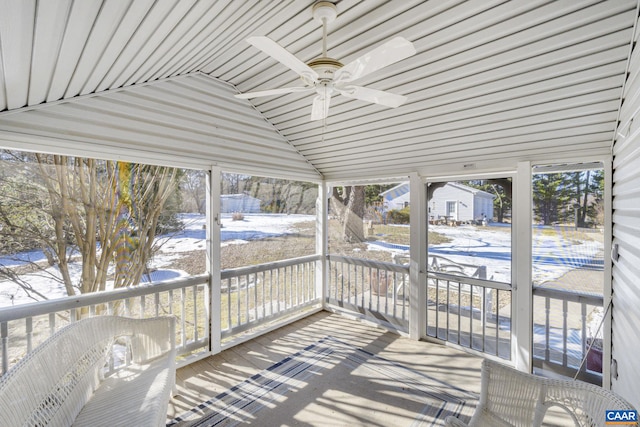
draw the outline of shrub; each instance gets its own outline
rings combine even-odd
[[[395,224],[409,224],[410,220],[409,212],[410,208],[406,207],[398,210],[396,209],[388,211],[388,222]]]
[[[244,214],[240,212],[234,212],[232,215],[232,221],[240,221],[244,220]]]

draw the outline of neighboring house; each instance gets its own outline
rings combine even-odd
[[[250,196],[245,194],[229,194],[227,195],[221,195],[221,213],[232,213],[236,212],[247,213],[260,213],[261,209],[260,207],[261,203],[259,199]]]
[[[433,197],[428,201],[429,217],[436,219],[445,217],[452,220],[459,221],[481,220],[484,217],[490,221],[493,217],[493,203],[494,195],[484,191],[456,183],[447,183],[447,184],[434,190]],[[396,209],[400,209],[409,205],[409,183],[402,183],[380,194],[389,210]]]
[[[383,197],[383,203],[386,210],[402,209],[403,208],[409,206],[409,183],[407,182],[398,185],[379,194]]]

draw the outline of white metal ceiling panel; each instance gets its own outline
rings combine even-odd
[[[230,147],[219,142],[221,137],[238,147],[237,153],[263,153],[265,167],[291,168],[291,174],[320,173],[330,180],[362,179],[384,175],[397,176],[415,172],[428,175],[445,167],[450,174],[474,161],[479,169],[513,165],[519,160],[569,157],[577,152],[596,156],[609,155],[618,117],[632,40],[638,16],[638,0],[454,0],[432,1],[336,0],[338,18],[328,26],[328,54],[345,64],[399,34],[413,42],[418,54],[360,79],[357,84],[408,96],[408,102],[395,110],[335,95],[327,122],[309,122],[313,94],[292,94],[238,101],[229,87],[212,94],[213,103],[204,100],[208,86],[198,77],[164,84],[163,79],[205,73],[244,92],[302,84],[296,74],[247,43],[246,37],[266,34],[304,62],[320,56],[322,32],[311,11],[314,0],[229,1],[225,0],[0,0],[0,111],[71,99],[76,104],[39,112],[19,110],[30,119],[11,119],[23,125],[23,135],[44,130],[24,128],[36,113],[50,126],[57,120],[70,126],[72,116],[78,127],[98,135],[113,126],[114,147],[129,137],[119,126],[140,120],[143,128],[158,115],[147,108],[166,103],[165,126],[176,125],[155,142],[140,137],[128,150],[170,152],[173,147],[163,137],[173,140],[185,138],[178,153],[188,163],[215,149],[232,165],[249,165],[252,155],[236,160]],[[242,138],[231,138],[227,127],[206,126],[207,113],[216,118],[224,109],[233,123],[241,123],[243,114],[248,114],[251,131]],[[111,97],[85,99],[83,95],[122,90],[116,103]],[[198,124],[191,132],[184,129],[193,110]],[[269,131],[258,127],[254,119],[259,116]],[[128,117],[119,121],[118,102]],[[126,90],[148,85],[126,97]],[[95,143],[110,144],[101,138]],[[196,89],[188,81],[203,86]]]

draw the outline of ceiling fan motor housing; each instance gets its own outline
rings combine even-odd
[[[318,79],[321,80],[327,79],[332,81],[335,71],[343,67],[342,63],[332,58],[326,57],[321,57],[310,61],[306,64],[315,71],[318,75]]]

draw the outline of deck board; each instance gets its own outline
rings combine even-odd
[[[321,312],[226,350],[220,353],[179,369],[177,373],[177,394],[170,403],[168,413],[169,419],[182,414],[198,404],[211,398],[290,355],[327,336],[331,336],[380,356],[400,363],[405,366],[469,391],[479,394],[481,358],[443,345],[412,340],[381,328],[336,314]],[[300,413],[295,418],[308,419],[316,417],[319,426],[328,420],[319,414]],[[296,425],[295,420],[281,419],[282,424]],[[302,407],[299,411],[309,411],[308,407]],[[361,408],[363,412],[371,408]],[[394,414],[384,414],[389,418]],[[367,390],[361,390],[366,395]],[[282,413],[292,413],[287,410]]]

